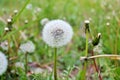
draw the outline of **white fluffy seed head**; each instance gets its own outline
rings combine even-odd
[[[6,57],[1,51],[0,54],[0,75],[1,75],[7,70],[8,62]]]
[[[100,42],[98,45],[93,48],[93,50],[96,54],[97,53],[101,54],[103,52],[102,48],[102,44]]]
[[[8,42],[6,41],[2,42],[1,41],[0,46],[1,48],[6,51],[8,50]],[[11,44],[11,46],[12,46],[12,45]]]
[[[25,43],[20,45],[20,48],[25,54],[26,52],[31,53],[35,51],[35,46],[33,42],[31,41],[29,41]]]
[[[16,62],[15,65],[15,67],[19,68],[17,67],[24,69],[24,63],[20,62]]]
[[[47,18],[43,18],[40,22],[42,26],[43,26],[49,22],[49,19]]]
[[[62,20],[53,20],[51,21],[50,21],[44,26],[42,34],[43,39],[49,46],[54,47],[60,47],[66,45],[69,41],[70,43],[71,38],[72,40],[73,32],[72,27],[66,22]]]

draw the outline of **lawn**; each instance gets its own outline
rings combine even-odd
[[[0,80],[120,80],[120,55],[119,57],[120,51],[120,0],[0,0]],[[52,27],[57,27],[53,31],[49,32],[54,28]],[[49,27],[49,29],[45,28]]]

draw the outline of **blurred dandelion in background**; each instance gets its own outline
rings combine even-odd
[[[24,69],[24,63],[22,62],[16,62],[15,65],[15,67]]]
[[[2,42],[1,41],[0,47],[4,50],[8,50],[8,42],[6,41]]]
[[[49,22],[49,19],[47,18],[43,18],[40,22],[41,25],[43,26]]]
[[[3,54],[5,53],[0,52],[0,75],[1,75],[7,70],[8,62],[8,61],[5,55]]]
[[[35,51],[35,46],[33,42],[31,41],[29,41],[25,43],[20,45],[20,50],[24,52],[24,53],[28,53],[26,52],[31,53]]]
[[[60,47],[65,45],[69,42],[70,42],[71,39],[73,35],[73,31],[71,26],[66,22],[62,20],[53,20],[49,22],[44,26],[42,34],[43,39],[49,46],[54,47]]]
[[[95,53],[102,54],[103,53],[102,46],[102,42],[101,42],[96,46],[95,46],[93,50]]]
[[[30,10],[34,7],[33,6],[32,4],[28,4],[26,7],[26,9]]]

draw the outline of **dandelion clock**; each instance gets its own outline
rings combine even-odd
[[[50,21],[45,25],[42,33],[43,39],[49,46],[54,47],[60,47],[65,45],[69,42],[70,42],[71,39],[73,34],[73,31],[70,25],[66,22],[62,20],[53,20],[51,21]]]
[[[35,50],[35,46],[33,42],[31,41],[29,41],[25,43],[20,45],[20,50],[25,53],[25,64],[24,68],[25,66],[25,72],[27,76],[28,68],[28,58],[27,60],[28,56],[28,53],[33,53]]]
[[[1,51],[0,54],[0,75],[1,75],[7,70],[8,62],[6,57]]]
[[[56,65],[57,61],[57,48],[61,47],[65,45],[69,42],[71,41],[73,35],[73,31],[71,26],[65,21],[61,20],[51,20],[53,21],[48,21],[50,22],[46,23],[43,29],[42,35],[44,42],[50,46],[50,47],[54,48],[55,52],[54,53],[54,80],[57,80],[57,69]]]

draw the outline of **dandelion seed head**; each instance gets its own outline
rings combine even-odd
[[[34,74],[38,74],[43,73],[43,69],[39,68],[34,68],[36,69],[32,69],[32,70]]]
[[[110,24],[111,23],[107,22],[106,25],[109,26]]]
[[[16,67],[24,69],[24,63],[20,62],[16,62],[15,64],[15,68]]]
[[[5,41],[0,43],[0,47],[4,50],[8,50],[8,43],[9,42]]]
[[[26,7],[26,9],[31,10],[33,6],[32,4],[28,4]]]
[[[49,22],[44,26],[42,34],[43,39],[49,46],[54,47],[60,47],[66,45],[69,41],[70,43],[71,38],[72,40],[73,32],[72,27],[66,22],[62,20],[53,20]]]
[[[34,11],[34,13],[38,13],[42,11],[43,10],[39,7],[36,7]]]
[[[29,41],[25,43],[20,45],[20,50],[22,50],[25,54],[26,52],[31,53],[35,51],[35,46],[33,42],[31,41]]]
[[[6,56],[5,57],[4,53],[0,52],[0,75],[1,75],[7,70],[8,62]]]
[[[14,9],[14,13],[17,14],[18,12],[17,8],[15,11]]]
[[[5,31],[9,31],[9,28],[7,27],[4,28]]]
[[[93,48],[93,50],[96,54],[97,53],[101,54],[103,52],[102,48],[102,44],[100,42],[98,45]]]
[[[8,23],[12,22],[12,21],[9,17],[7,20]]]
[[[98,33],[98,37],[101,37],[101,33]]]
[[[47,18],[43,18],[40,22],[41,25],[43,26],[49,22],[49,19]]]
[[[24,23],[27,24],[28,22],[28,20],[25,20]]]
[[[85,22],[83,23],[89,24],[91,22],[89,20],[85,20]]]

